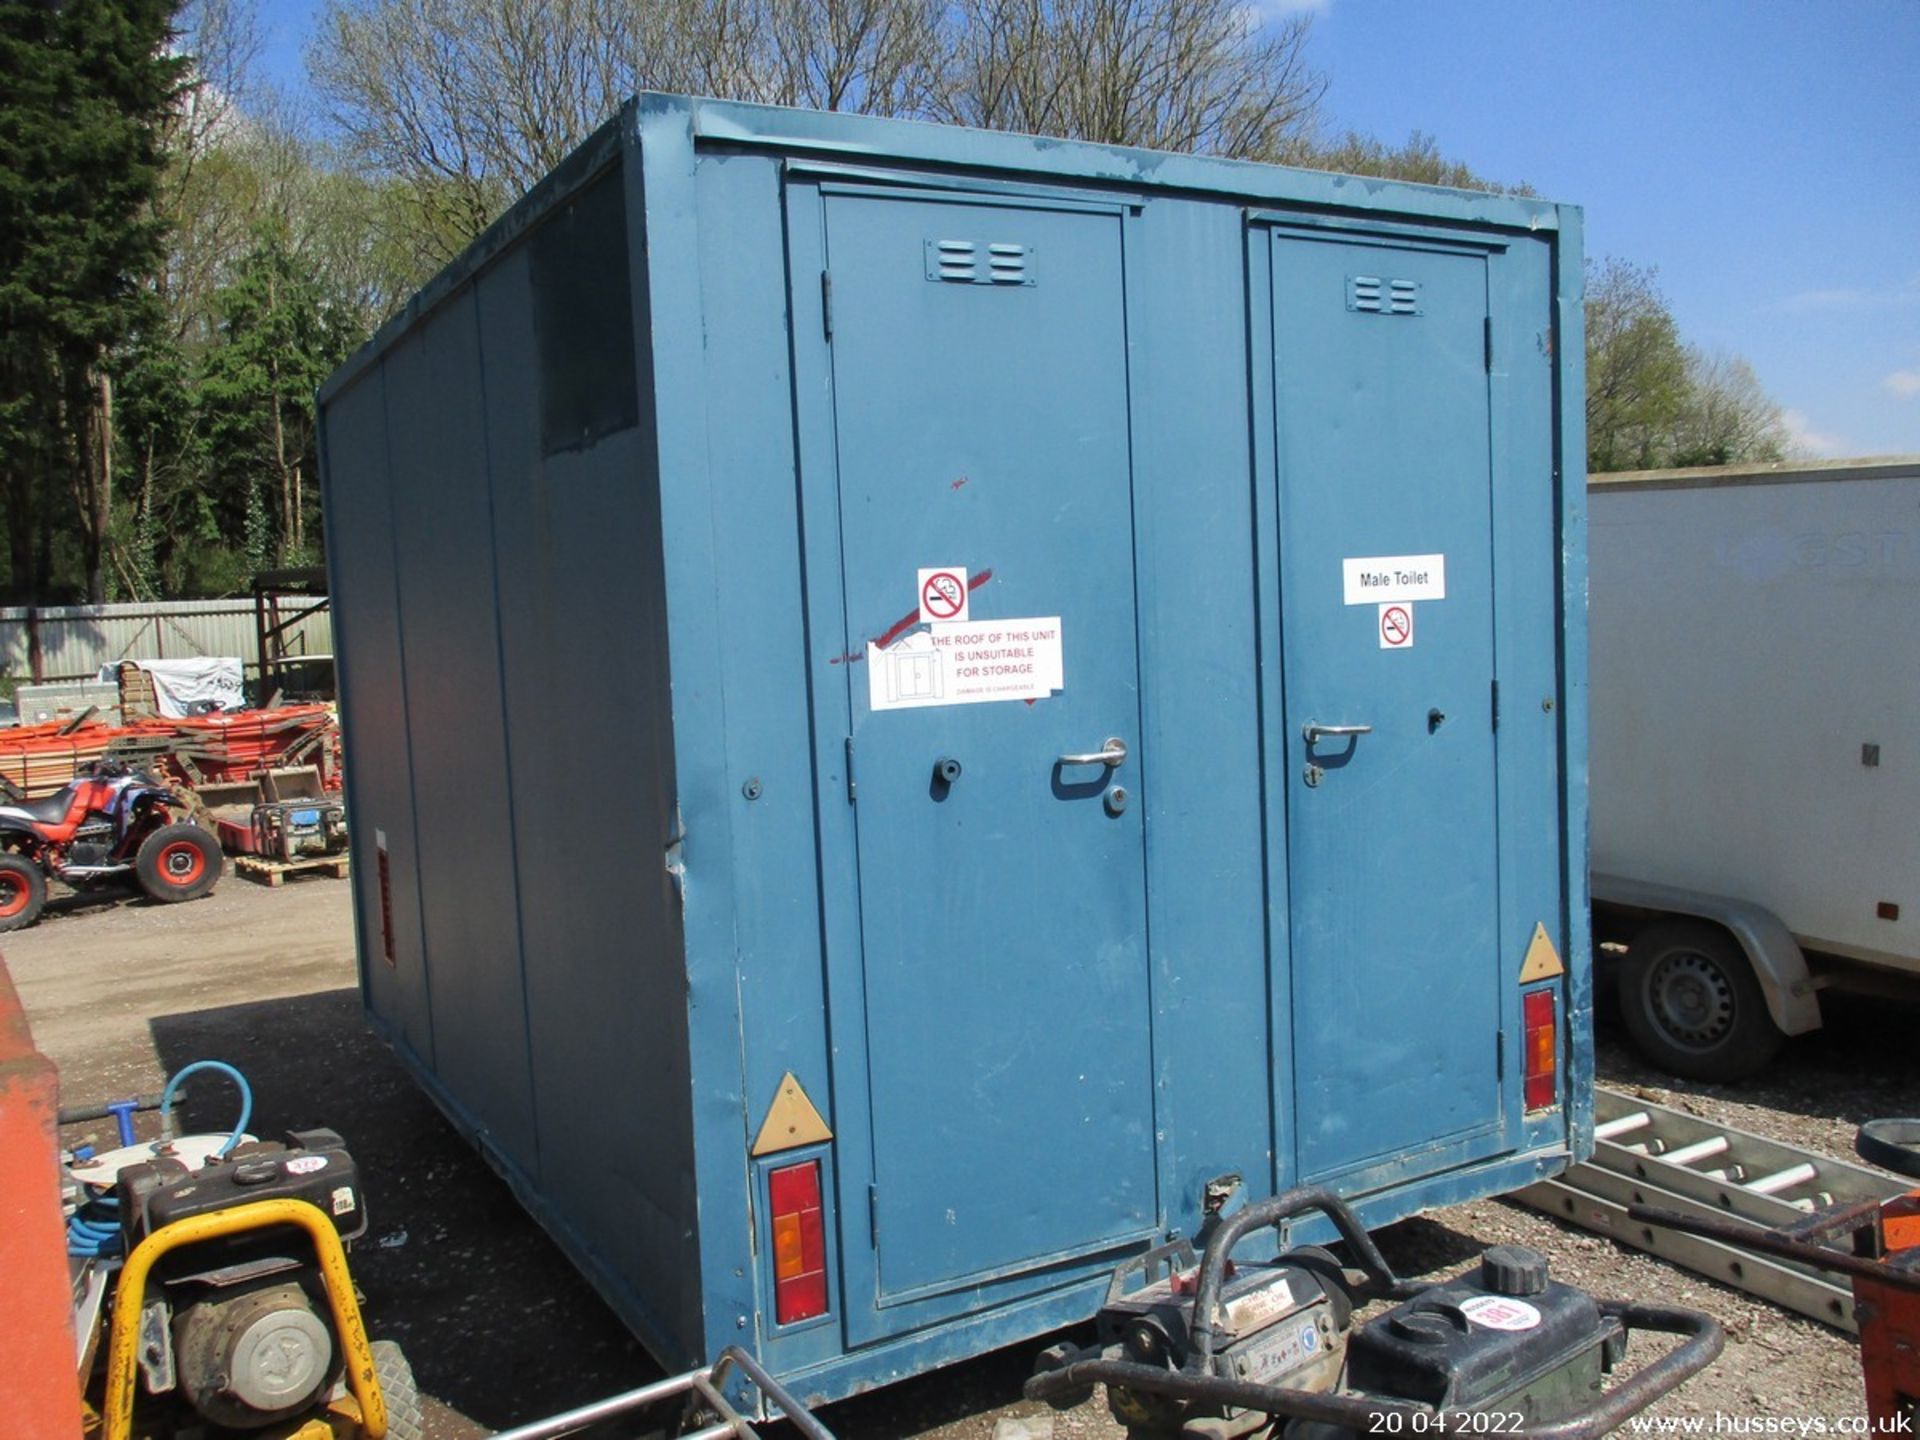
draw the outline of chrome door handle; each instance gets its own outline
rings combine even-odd
[[[1372,733],[1373,726],[1366,724],[1322,724],[1315,722],[1309,722],[1302,728],[1306,743],[1310,747],[1323,738],[1359,736]]]
[[[1128,751],[1124,741],[1118,738],[1108,738],[1103,743],[1103,747],[1099,752],[1062,754],[1057,758],[1060,765],[1083,765],[1102,764],[1112,768],[1118,767],[1126,760]]]

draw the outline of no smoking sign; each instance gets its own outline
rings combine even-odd
[[[967,569],[959,567],[939,567],[918,569],[919,593],[919,618],[922,623],[965,621],[969,619],[969,590]]]
[[[1378,631],[1380,648],[1390,650],[1411,648],[1414,642],[1413,608],[1411,604],[1401,603],[1386,603],[1379,605]]]

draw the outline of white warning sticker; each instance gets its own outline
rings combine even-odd
[[[1344,603],[1348,605],[1375,603],[1440,600],[1445,598],[1445,554],[1350,558],[1343,559]]]
[[[1378,608],[1379,648],[1391,650],[1412,648],[1414,641],[1413,605],[1397,603],[1382,603]]]
[[[1515,1332],[1536,1329],[1542,1322],[1542,1314],[1536,1307],[1522,1300],[1496,1295],[1479,1295],[1464,1301],[1459,1308],[1470,1321],[1482,1327],[1503,1331]]]
[[[964,567],[938,567],[918,569],[919,621],[928,624],[969,620],[969,595],[968,572]]]
[[[1063,643],[1060,617],[936,623],[906,636],[885,650],[870,641],[867,648],[870,708],[874,711],[999,701],[1044,699],[1064,686]]]

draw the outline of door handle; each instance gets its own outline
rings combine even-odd
[[[1103,743],[1103,748],[1098,752],[1060,754],[1057,762],[1062,765],[1083,765],[1102,764],[1113,769],[1124,763],[1128,752],[1124,741],[1118,738],[1108,738]]]
[[[1322,724],[1310,721],[1302,729],[1307,746],[1312,747],[1322,738],[1353,737],[1372,733],[1373,726],[1366,724]]]

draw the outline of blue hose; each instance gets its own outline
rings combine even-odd
[[[239,1117],[231,1133],[215,1154],[223,1158],[238,1144],[251,1118],[253,1099],[250,1085],[239,1070],[226,1062],[215,1060],[199,1060],[186,1065],[171,1076],[163,1089],[159,1107],[164,1135],[171,1136],[171,1109],[176,1091],[181,1082],[191,1075],[204,1070],[213,1070],[229,1076],[239,1088],[241,1103]]]
[[[110,1193],[95,1194],[67,1222],[68,1254],[85,1258],[94,1258],[118,1255],[122,1248],[122,1231],[115,1214],[118,1208],[117,1197]]]
[[[68,1254],[84,1258],[104,1258],[121,1254],[124,1239],[118,1217],[118,1198],[112,1192],[94,1194],[67,1221]],[[232,1078],[239,1091],[241,1104],[236,1125],[215,1154],[224,1158],[239,1143],[251,1118],[253,1099],[250,1085],[242,1073],[232,1065],[216,1060],[199,1060],[186,1065],[170,1077],[162,1093],[159,1106],[163,1138],[170,1139],[173,1134],[171,1109],[179,1086],[189,1075],[211,1069]],[[129,1121],[128,1114],[118,1114],[124,1137]]]

